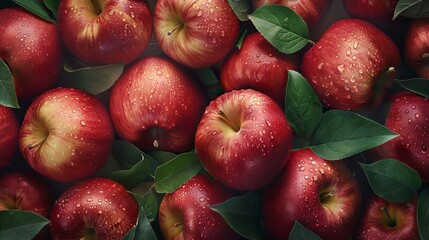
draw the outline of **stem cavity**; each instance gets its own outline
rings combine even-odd
[[[240,126],[235,123],[236,122],[231,121],[225,113],[221,110],[219,110],[218,113],[227,124],[230,125],[235,132],[239,132],[240,128]]]

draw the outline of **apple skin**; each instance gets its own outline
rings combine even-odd
[[[288,70],[294,70],[298,71],[299,60],[297,55],[293,54],[286,54],[282,53],[273,47],[259,32],[248,34],[244,39],[241,48],[235,51],[225,59],[221,68],[220,75],[220,81],[224,90],[227,91],[249,88],[259,91],[273,98],[280,106],[284,106],[285,92],[288,76]]]
[[[203,166],[210,175],[228,187],[237,190],[253,190],[261,188],[271,182],[282,170],[288,160],[292,145],[292,130],[282,110],[274,100],[263,93],[250,89],[242,89],[225,93],[211,101],[200,121],[195,137],[195,150]]]
[[[161,48],[168,56],[183,65],[194,68],[202,68],[211,66],[219,62],[228,54],[235,44],[240,32],[240,24],[238,19],[226,0],[192,0],[188,1],[172,0],[157,0],[154,12],[154,33]]]
[[[53,23],[44,20],[19,7],[0,9],[0,48],[0,59],[6,62],[10,69],[12,74],[18,99],[25,100],[32,98],[53,87],[57,81],[62,69],[63,57],[63,48],[58,27]]]
[[[377,107],[379,104],[384,94],[375,91],[377,84],[381,84],[385,88],[389,88],[394,77],[396,69],[400,63],[400,54],[397,46],[386,34],[371,24],[362,20],[349,18],[337,21],[330,26],[321,37],[319,41],[306,52],[302,60],[301,70],[303,75],[309,82],[321,100],[327,107],[345,110],[358,110],[368,106]]]
[[[378,25],[392,25],[393,21],[393,17],[395,8],[399,0],[385,0],[381,1],[363,0],[342,0],[344,7],[351,17],[366,20]]]
[[[112,88],[110,99],[110,110],[115,129],[121,138],[134,144],[142,150],[163,150],[177,153],[187,151],[194,147],[194,138],[197,126],[207,104],[207,99],[199,85],[177,64],[170,59],[154,56],[142,59],[130,66],[116,82]]]
[[[424,18],[422,19],[413,19],[409,26],[408,31],[406,34],[404,45],[404,55],[406,63],[415,71],[418,76],[424,78],[429,79],[429,18]]]
[[[51,223],[50,227],[52,239],[120,239],[125,236],[132,227],[136,224],[139,211],[139,207],[133,196],[128,193],[126,188],[115,181],[105,178],[91,178],[76,183],[65,190],[55,202],[52,208],[50,219]]]
[[[80,90],[71,88],[57,88],[46,91],[34,100],[26,111],[20,131],[18,141],[21,153],[31,167],[41,174],[51,179],[61,182],[70,182],[91,176],[103,166],[107,160],[113,145],[114,137],[114,130],[107,109],[92,95]]]
[[[9,165],[14,157],[18,154],[18,136],[20,128],[20,124],[15,113],[13,109],[0,105],[0,136],[2,136],[0,139],[0,169],[1,169]]]
[[[399,136],[369,151],[370,160],[378,160],[386,158],[394,158],[406,164],[418,172],[423,182],[429,183],[429,115],[429,99],[408,91],[403,91],[393,95],[390,101],[390,107],[387,113],[385,123],[385,127],[398,134]]]
[[[163,198],[160,204],[159,211],[159,223],[162,235],[167,240],[185,240],[189,239],[198,240],[202,239],[209,240],[230,240],[241,239],[239,235],[226,223],[222,216],[210,208],[211,205],[219,204],[236,195],[234,191],[215,181],[210,180],[209,176],[202,174],[198,174],[186,182],[172,193],[167,193]]]
[[[296,13],[301,16],[301,17],[306,23],[310,28],[313,27],[322,21],[332,3],[332,0],[297,0],[299,1],[293,0],[252,0],[252,4],[255,9],[262,6],[272,4],[277,4],[289,7],[291,9]]]
[[[265,225],[269,239],[287,239],[296,220],[319,236],[323,239],[346,239],[350,236],[358,221],[361,204],[362,193],[358,181],[354,178],[346,165],[340,161],[326,161],[318,156],[308,148],[293,151],[287,165],[279,178],[272,184],[265,189],[263,193],[262,212],[263,221]]]
[[[147,47],[152,33],[152,13],[149,4],[144,0],[104,0],[100,1],[82,0],[60,0],[58,7],[58,22],[62,39],[69,51],[78,59],[82,62],[89,65],[104,65],[119,62],[123,62],[127,63],[139,57]]]
[[[384,239],[409,240],[419,240],[418,226],[416,213],[418,198],[415,194],[409,201],[402,203],[397,203],[389,202],[377,196],[372,196],[366,206],[360,221],[359,225],[356,230],[356,238],[354,239],[361,240]],[[389,222],[389,218],[385,211],[387,211],[392,220],[395,224],[392,227]]]

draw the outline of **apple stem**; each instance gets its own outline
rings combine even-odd
[[[97,0],[93,0],[91,1],[94,7],[97,14],[98,16],[102,11],[102,9],[99,4]]]
[[[223,117],[221,118],[232,127],[235,132],[239,132],[240,128],[238,125],[237,125],[227,117],[227,116],[221,109],[220,111],[219,109],[218,114]]]
[[[381,209],[383,211],[387,218],[388,224],[389,226],[394,227],[396,224],[395,220],[392,217],[389,212],[387,207],[386,206],[382,206]]]
[[[28,147],[30,150],[35,148],[41,145],[46,139],[47,138],[41,138],[40,140],[34,143],[32,143],[29,145],[28,146]]]
[[[156,138],[153,142],[153,146],[154,148],[158,148],[159,146],[159,142]]]
[[[176,25],[173,29],[167,32],[167,35],[170,36],[179,28],[183,26],[183,23],[179,23],[181,24]]]
[[[325,193],[327,194],[322,194],[320,197],[321,204],[322,203],[326,203],[326,201],[330,198],[334,196],[333,192],[329,191],[331,192]]]
[[[174,224],[174,227],[178,227],[183,225],[183,223],[182,222],[178,222]]]

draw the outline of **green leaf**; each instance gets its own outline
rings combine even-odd
[[[290,69],[288,72],[288,80],[286,88],[285,111],[290,124],[297,136],[302,137],[312,136],[312,134],[319,124],[323,115],[323,108],[316,93],[306,79],[299,73]]]
[[[289,54],[294,53],[302,49],[310,40],[309,31],[306,24],[302,18],[292,10],[285,6],[272,4],[274,5],[265,5],[258,8],[249,16],[249,18],[259,32],[276,48],[280,51]]]
[[[429,17],[429,1],[425,0],[399,0],[395,8],[393,19],[395,19],[399,16],[402,16],[412,18],[424,18]]]
[[[60,0],[44,0],[44,3],[46,7],[50,10],[57,20],[58,18],[58,5]]]
[[[228,0],[228,2],[230,6],[239,20],[242,21],[247,21],[248,19],[248,17],[247,17],[250,12],[251,8],[251,4],[250,1],[244,0]]]
[[[383,159],[370,164],[359,163],[367,177],[369,183],[374,192],[380,197],[391,202],[405,202],[418,190],[421,185],[421,180],[419,175],[416,171],[405,164],[395,159]]]
[[[155,176],[155,188],[158,193],[168,193],[173,192],[180,186],[202,170],[202,167],[197,156],[195,152],[186,152],[178,155],[174,158],[168,162],[160,166],[156,169]]]
[[[197,80],[203,85],[207,87],[215,84],[219,83],[219,81],[214,72],[213,69],[209,68],[204,68],[200,69],[197,69],[193,70],[193,74],[194,73]]]
[[[51,22],[54,22],[51,18],[48,12],[44,6],[37,0],[13,0],[13,2],[31,12],[44,20]]]
[[[100,66],[84,67],[73,68],[70,64],[71,63],[67,63],[63,66],[66,72],[66,85],[83,90],[95,95],[103,92],[111,88],[115,81],[120,77],[123,72],[125,64],[123,63],[117,63]]]
[[[239,49],[241,49],[241,47],[245,37],[246,37],[248,30],[248,28],[242,28],[240,32],[240,34],[238,38],[235,46]]]
[[[418,202],[417,211],[417,217],[419,234],[421,238],[421,239],[426,240],[424,239],[429,239],[429,191],[429,187],[426,187],[422,192],[420,195]]]
[[[33,212],[17,210],[2,210],[0,213],[0,238],[3,240],[27,239],[31,239],[38,234],[39,231],[51,221]]]
[[[289,236],[289,240],[322,240],[321,238],[297,221],[296,220]]]
[[[398,136],[398,135],[376,122],[351,111],[335,110],[329,110],[323,114],[320,124],[314,133],[311,139],[310,144],[311,149],[322,158],[329,160],[337,160],[345,158],[372,148],[382,144]]]
[[[396,79],[397,82],[404,88],[410,91],[420,95],[424,97],[429,98],[429,79],[421,78],[415,78],[411,79],[407,79],[403,80]]]
[[[157,216],[158,214],[159,201],[157,200],[160,198],[157,198],[156,193],[151,190],[144,195],[140,203],[140,205],[144,211],[144,212],[147,217],[149,222],[153,222]]]
[[[150,151],[146,153],[155,159],[161,164],[165,163],[169,161],[177,156],[177,154],[171,152],[163,151]]]
[[[19,108],[19,105],[16,93],[15,86],[12,74],[9,68],[6,63],[2,60],[0,58],[0,104],[6,106],[6,107]]]
[[[210,208],[219,213],[231,227],[238,233],[242,236],[248,239],[254,240],[263,239],[263,232],[260,224],[261,222],[261,218],[260,214],[262,201],[260,193],[253,191],[240,196],[230,198],[222,203],[210,206]]]
[[[130,230],[122,239],[125,240],[157,240],[156,234],[155,233],[150,223],[144,213],[143,209],[140,208],[139,216],[138,217],[137,224],[132,228]]]

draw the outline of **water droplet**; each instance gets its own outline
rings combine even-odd
[[[337,66],[337,70],[340,72],[343,72],[345,68],[344,64],[340,64]]]
[[[86,201],[88,202],[92,202],[94,200],[91,198],[87,198]]]
[[[203,11],[201,10],[199,10],[197,14],[198,17],[199,15],[199,17],[203,15]]]
[[[307,175],[303,177],[305,178],[303,179],[308,180],[309,178],[309,176]]]
[[[356,49],[357,49],[359,44],[357,40],[356,42],[353,43],[353,48]]]
[[[420,118],[420,114],[418,113],[416,113],[415,116],[416,119],[419,119]]]
[[[323,65],[325,65],[323,63],[319,63],[317,67],[320,71],[321,70],[323,69]]]
[[[199,200],[201,202],[205,201],[204,200],[204,197],[200,197]]]
[[[86,122],[83,120],[81,120],[80,123],[83,127],[84,126],[86,125]]]
[[[320,174],[324,175],[325,172],[323,168],[319,168],[318,171],[319,169]]]
[[[351,54],[351,48],[349,47],[346,52],[347,56],[350,56]]]
[[[303,166],[299,168],[299,171],[304,171],[306,168]]]
[[[159,146],[159,142],[156,138],[153,142],[153,146],[154,148],[158,148]]]

